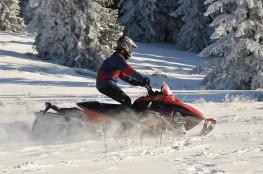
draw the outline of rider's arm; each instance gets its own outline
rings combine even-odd
[[[124,61],[122,63],[120,78],[125,81],[131,84],[132,85],[138,86],[142,84],[145,80],[147,77],[136,71],[129,65]]]
[[[122,72],[119,77],[121,77],[119,78],[126,82],[130,84],[135,86],[139,86],[140,84],[141,83],[137,80],[133,78],[131,77],[133,76],[128,76],[123,74]]]

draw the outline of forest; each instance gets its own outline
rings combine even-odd
[[[256,89],[263,88],[263,13],[262,0],[112,0],[9,0],[0,0],[0,30],[5,31],[18,32],[31,31],[35,32],[35,40],[34,45],[38,58],[55,60],[60,64],[70,67],[75,67],[96,70],[102,62],[114,49],[116,41],[123,34],[127,35],[137,42],[148,42],[152,43],[161,42],[169,43],[174,45],[176,49],[195,53],[202,57],[207,58],[207,63],[199,67],[197,71],[207,71],[209,72],[202,82],[208,89]]]

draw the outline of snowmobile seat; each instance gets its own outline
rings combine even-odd
[[[111,112],[119,112],[127,109],[129,108],[125,106],[120,104],[116,104],[102,103],[94,101],[90,102],[85,102],[77,103],[77,104],[80,108],[84,109],[86,108],[100,113]]]

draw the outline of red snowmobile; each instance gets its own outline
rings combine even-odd
[[[55,119],[63,120],[66,123],[76,119],[81,120],[82,123],[106,125],[112,121],[121,121],[126,129],[130,127],[128,123],[139,124],[149,128],[157,128],[161,129],[168,128],[175,129],[182,126],[184,127],[185,132],[191,129],[197,125],[202,121],[204,121],[203,129],[201,131],[201,135],[205,135],[211,131],[216,123],[216,121],[212,118],[205,118],[201,112],[194,108],[183,103],[174,96],[165,82],[161,86],[161,91],[153,91],[151,87],[147,85],[148,95],[136,99],[131,107],[127,107],[120,104],[112,104],[96,102],[93,101],[77,103],[78,107],[68,108],[60,108],[47,102],[45,110],[35,113],[36,117],[33,126],[33,131],[39,131],[42,122],[51,118],[52,121],[45,124],[54,123]],[[129,115],[136,115],[136,119],[135,119]],[[54,111],[50,113],[50,109]]]

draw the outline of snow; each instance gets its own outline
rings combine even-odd
[[[262,132],[263,117],[262,90],[252,91],[206,90],[198,84],[206,74],[194,74],[192,70],[197,66],[202,64],[205,60],[190,53],[176,51],[171,45],[159,44],[139,44],[139,48],[136,49],[131,63],[136,69],[149,75],[153,86],[157,90],[163,80],[170,86],[174,94],[181,100],[197,108],[207,116],[215,118],[218,122],[214,131],[206,136],[199,136],[202,123],[185,135],[174,135],[171,131],[164,134],[161,140],[160,136],[144,137],[142,142],[137,134],[129,136],[117,137],[106,134],[106,142],[102,137],[91,132],[77,132],[75,136],[54,140],[44,140],[39,137],[34,137],[30,131],[34,120],[34,112],[44,108],[44,101],[50,101],[61,106],[71,106],[76,102],[94,100],[109,102],[113,102],[98,92],[95,88],[94,72],[78,69],[72,69],[50,62],[36,58],[32,45],[34,41],[34,34],[22,33],[17,34],[5,32],[0,32],[0,141],[0,173],[17,174],[30,173],[34,174],[43,173],[48,174],[87,173],[98,174],[103,173],[126,174],[137,173],[146,173],[157,174],[162,173],[199,174],[212,173],[216,174],[225,173],[254,173],[259,174],[263,173],[263,168],[261,164],[263,159],[263,149]],[[133,99],[145,94],[146,90],[139,87],[132,87],[124,83],[120,84]]]

